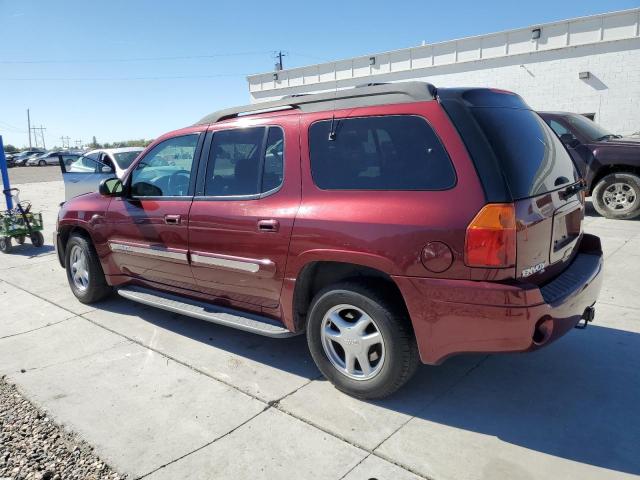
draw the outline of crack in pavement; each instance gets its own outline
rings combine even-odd
[[[64,319],[38,327],[22,332],[17,333],[3,336],[0,339],[1,340],[18,336],[26,334],[56,325],[78,317],[79,316],[74,314],[73,316]]]

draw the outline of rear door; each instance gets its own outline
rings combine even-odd
[[[244,128],[227,127],[208,133],[209,143],[203,155],[196,194],[191,210],[189,223],[190,251],[193,272],[200,289],[215,302],[256,311],[266,308],[276,308],[279,304],[293,223],[300,203],[300,158],[297,114],[260,121],[257,125]]]
[[[490,202],[513,202],[515,206],[517,257],[514,277],[536,283],[542,282],[562,271],[573,256],[583,232],[582,224],[584,211],[580,174],[565,147],[551,128],[516,95],[506,92],[483,89],[469,92],[464,99],[468,116],[467,124],[459,128],[476,164]],[[458,125],[462,124],[460,113],[445,102],[445,107]],[[501,183],[504,189],[504,194],[495,194],[501,190],[495,186]],[[480,156],[484,164],[479,161]]]
[[[110,203],[106,218],[111,261],[120,274],[146,282],[151,282],[153,286],[191,290],[197,289],[188,260],[188,221],[195,183],[196,162],[201,146],[201,132],[193,131],[162,140],[147,152],[138,162],[125,181],[127,194],[122,197],[115,197]]]

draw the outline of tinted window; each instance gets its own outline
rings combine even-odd
[[[116,162],[120,168],[124,170],[128,168],[141,152],[142,151],[133,151],[129,152],[122,152],[113,154],[115,158]]]
[[[567,115],[564,119],[576,129],[591,141],[597,141],[616,136],[591,120],[581,115]]]
[[[223,196],[254,195],[272,190],[278,187],[283,181],[283,133],[279,127],[269,127],[268,132],[265,127],[250,128],[219,131],[214,134],[209,156],[205,184],[205,196]]]
[[[492,148],[498,160],[512,196],[516,200],[545,193],[577,181],[578,175],[571,159],[565,148],[558,138],[538,115],[530,110],[524,109],[483,107],[474,107],[471,111]]]
[[[549,125],[559,137],[560,136],[567,133],[571,134],[571,133],[565,126],[554,120],[549,120],[548,123]]]
[[[434,132],[424,119],[414,116],[385,116],[335,120],[333,140],[329,139],[332,120],[316,122],[310,128],[310,152],[313,180],[320,189],[368,190],[437,190],[451,188],[455,183],[455,173],[447,153]]]
[[[131,192],[133,196],[184,196],[188,195],[192,166],[199,135],[195,134],[168,139],[157,145],[140,160],[132,174]]]

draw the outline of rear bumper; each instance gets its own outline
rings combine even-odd
[[[475,352],[518,352],[538,349],[550,343],[567,332],[579,322],[588,308],[594,305],[601,290],[603,258],[599,238],[592,235],[584,235],[578,253],[572,262],[560,275],[544,286],[526,285],[509,285],[497,283],[410,277],[393,277],[403,294],[411,317],[422,361],[428,364],[438,364],[453,354]]]

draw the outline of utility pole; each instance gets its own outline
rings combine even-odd
[[[62,148],[64,149],[68,149],[69,147],[69,143],[70,137],[66,136],[62,136],[60,137],[62,144]]]
[[[279,71],[283,70],[283,57],[287,55],[281,51],[277,52],[279,53],[274,54],[274,57],[277,61],[275,65],[275,71]]]
[[[44,131],[47,129],[41,125],[40,127],[31,127],[34,132],[34,140],[37,148],[39,143],[38,140],[38,133],[35,131],[39,131],[40,140],[42,141],[42,147],[46,150],[45,138],[44,137]]]
[[[76,148],[81,149],[82,147],[82,140],[80,139],[79,139],[75,140],[75,142]]]
[[[29,138],[29,147],[31,150],[32,146],[31,135],[30,114],[29,109],[27,109],[28,130]]]

